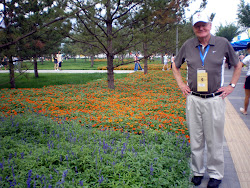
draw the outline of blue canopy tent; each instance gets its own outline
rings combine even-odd
[[[246,49],[248,43],[250,43],[250,37],[249,39],[241,40],[230,44],[233,46],[233,47],[235,51],[237,51],[241,50]]]

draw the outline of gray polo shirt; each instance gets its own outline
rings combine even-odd
[[[210,47],[208,52],[204,61],[204,68],[208,74],[208,92],[203,92],[204,94],[216,92],[222,85],[222,81],[224,78],[224,57],[226,57],[229,63],[233,66],[237,65],[239,61],[238,57],[230,43],[225,38],[211,35],[209,42]],[[188,68],[187,77],[188,85],[192,91],[197,92],[197,69],[202,68],[202,61],[200,56],[200,52],[198,48],[200,44],[197,37],[195,37],[186,41],[181,48],[178,54],[175,59],[176,68],[180,68],[182,64],[186,61]],[[205,51],[207,47],[203,50]],[[204,51],[203,54],[204,56]]]

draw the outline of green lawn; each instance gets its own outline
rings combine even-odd
[[[98,59],[95,60],[93,67],[91,67],[91,63],[90,60],[86,59],[71,59],[67,60],[64,60],[62,64],[62,69],[65,70],[96,70],[99,68],[106,67],[107,65],[107,61],[103,61]],[[52,61],[48,61],[40,62],[39,60],[38,65],[38,70],[53,70],[54,68],[54,64]],[[23,62],[22,69],[26,69],[33,70],[34,67],[32,63],[30,62]],[[153,61],[151,60],[148,61],[148,64],[161,64],[161,60],[157,59]],[[116,64],[118,60],[116,59],[114,59],[114,64]],[[131,58],[129,61],[133,61]],[[140,63],[143,64],[143,61]],[[133,63],[132,64],[133,66]]]
[[[16,88],[40,88],[44,86],[52,85],[73,84],[84,84],[91,81],[101,79],[107,79],[107,73],[85,74],[68,74],[62,73],[52,74],[54,73],[48,74],[39,74],[39,78],[35,78],[33,73],[28,73],[21,75],[15,72],[15,78]],[[91,67],[91,61],[84,59],[71,59],[63,61],[62,66],[62,70],[96,70],[99,68],[107,66],[107,61],[96,60],[93,67]],[[0,89],[5,88],[10,88],[9,80],[9,73],[0,73]],[[51,61],[45,61],[43,62],[38,62],[38,70],[52,70],[54,69],[54,63]],[[33,70],[33,64],[27,61],[22,63],[22,70]],[[127,74],[115,74],[115,79],[122,78],[127,76]],[[160,59],[155,61],[148,61],[149,64],[161,64]],[[133,64],[132,67],[133,70]]]
[[[91,68],[91,63],[89,60],[85,59],[79,59],[73,60],[75,59],[70,59],[68,60],[64,60],[62,64],[62,69],[67,70],[95,70],[99,67],[107,66],[107,62],[106,61],[102,61],[94,62],[94,66],[92,67]],[[50,61],[45,61],[43,62],[38,62],[38,70],[53,70],[54,68],[54,62]],[[27,68],[29,69],[33,69],[33,64],[30,62],[23,62],[23,66],[22,64],[23,69]]]
[[[28,73],[27,74],[19,76],[20,75],[16,74],[16,88],[41,88],[45,86],[52,85],[74,84],[84,84],[89,82],[92,81],[100,79],[107,79],[107,74],[105,73],[101,73],[81,74],[59,73],[55,74],[51,73],[47,73],[39,74],[39,78],[34,78],[34,74]],[[0,75],[0,81],[1,79],[0,85],[0,89],[6,88],[10,88],[9,79],[9,74],[7,73],[3,73],[1,74]],[[127,74],[115,74],[115,79],[117,79],[122,78],[127,76]]]

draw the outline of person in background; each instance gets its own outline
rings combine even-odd
[[[135,64],[134,71],[137,71],[138,69],[138,65],[142,71],[142,68],[139,61],[139,55],[137,52],[134,57]]]
[[[8,61],[8,59],[5,55],[4,58],[2,60],[2,64],[5,70],[7,69]]]
[[[61,70],[62,62],[62,55],[60,51],[59,51],[57,55],[57,63],[58,67],[57,65],[57,70]]]
[[[247,68],[246,78],[244,86],[245,91],[244,108],[240,108],[240,112],[245,115],[247,115],[247,111],[249,103],[250,93],[250,43],[248,43],[247,46],[248,55],[242,60],[243,64],[247,66],[248,70]]]
[[[58,67],[57,60],[57,54],[54,54],[53,61],[54,59],[54,69],[56,72],[58,68],[57,65]]]
[[[163,67],[162,71],[168,70],[168,54],[166,53],[163,57],[164,64]]]
[[[195,34],[195,37],[186,41],[181,48],[174,61],[172,67],[173,72],[178,85],[182,93],[187,97],[186,106],[186,118],[190,136],[191,156],[191,167],[194,176],[191,180],[194,185],[196,186],[200,185],[205,173],[204,158],[205,144],[207,147],[207,170],[209,178],[210,178],[207,185],[208,188],[218,188],[224,176],[224,156],[223,151],[224,133],[225,111],[225,103],[224,98],[232,93],[240,76],[242,66],[237,55],[228,40],[222,37],[214,36],[210,33],[212,24],[207,16],[201,13],[196,13],[193,18],[193,30]],[[223,75],[222,71],[224,67],[223,62],[224,57],[226,57],[231,65],[234,66],[234,72],[229,85],[223,87],[222,79]],[[181,64],[187,62],[188,71],[187,76],[187,84],[184,83],[180,70]]]
[[[171,61],[171,68],[172,70],[172,65],[174,61],[175,57],[175,54],[172,54]]]

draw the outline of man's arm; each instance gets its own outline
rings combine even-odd
[[[234,65],[234,69],[233,76],[231,82],[232,83],[236,84],[238,81],[240,77],[243,64],[243,63],[239,61],[239,62],[235,67]]]
[[[238,84],[237,83],[241,74],[242,65],[243,63],[239,61],[237,65],[235,67],[234,65],[234,70],[232,78],[230,83],[234,84]],[[229,86],[219,88],[218,91],[218,92],[222,92],[222,94],[220,95],[223,99],[227,96],[233,92],[234,88],[232,86],[228,85]]]
[[[182,92],[184,96],[190,95],[189,94],[191,91],[189,87],[183,82],[181,74],[180,69],[176,67],[175,63],[173,60],[172,67],[173,73],[178,85]]]

